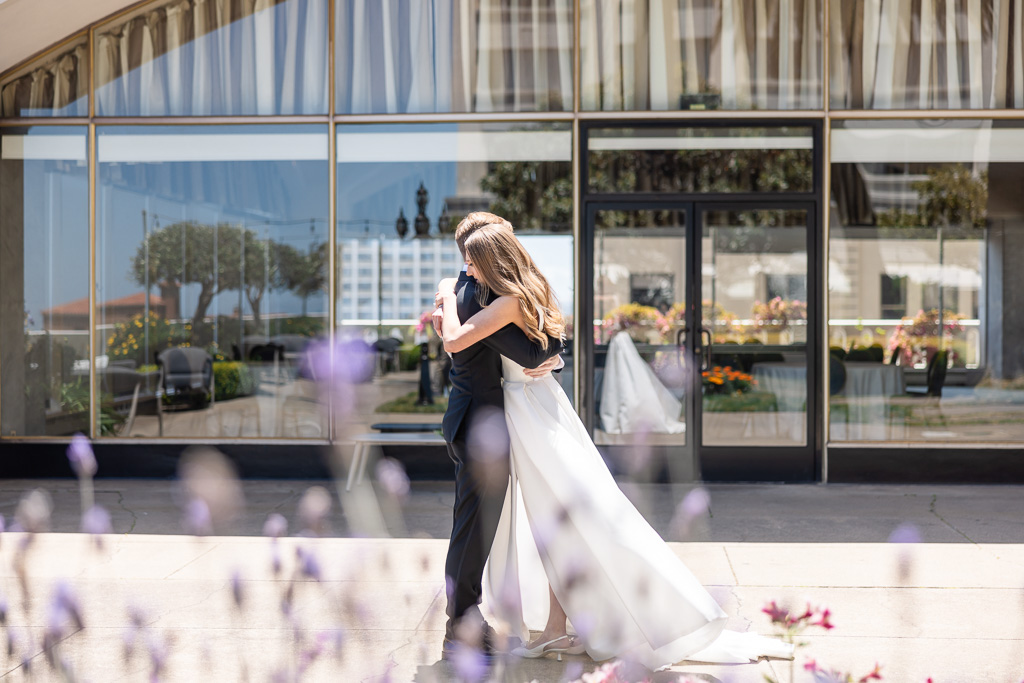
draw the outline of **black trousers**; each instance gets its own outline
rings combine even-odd
[[[492,435],[496,439],[504,438],[505,457],[496,461],[490,458],[487,464],[487,477],[482,476],[481,467],[467,451],[464,428],[454,442],[448,444],[449,454],[455,463],[456,471],[455,501],[453,511],[453,528],[445,566],[448,588],[446,637],[453,638],[455,623],[469,611],[478,609],[482,593],[482,578],[485,562],[490,552],[506,493],[506,486],[487,486],[485,482],[507,481],[509,464],[507,435]],[[501,477],[495,468],[504,468],[505,477]]]

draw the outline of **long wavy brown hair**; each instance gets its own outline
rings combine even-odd
[[[478,228],[469,235],[464,244],[466,256],[476,270],[478,283],[477,294],[481,305],[485,305],[491,291],[498,296],[513,296],[518,298],[528,337],[539,342],[543,348],[547,348],[549,336],[561,340],[565,331],[565,322],[549,283],[536,267],[530,255],[511,231],[499,224],[492,224]]]

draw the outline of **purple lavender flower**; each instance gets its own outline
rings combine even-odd
[[[904,544],[907,543],[920,543],[922,539],[920,532],[914,524],[910,523],[903,523],[898,526],[893,531],[888,538],[888,542]]]
[[[900,582],[905,583],[909,580],[913,563],[913,547],[922,541],[921,533],[913,523],[902,523],[889,536],[889,542],[899,545],[897,560],[897,574]]]
[[[102,506],[94,505],[82,516],[82,531],[91,534],[98,546],[102,546],[102,535],[111,533],[112,529],[110,515]]]
[[[48,493],[41,489],[35,489],[27,494],[19,501],[15,515],[16,520],[21,529],[30,534],[44,532],[49,529],[50,519],[52,508],[52,502]]]
[[[236,569],[232,571],[230,579],[232,597],[235,604],[240,610],[243,607],[244,599],[244,590],[240,570]]]
[[[277,513],[271,513],[266,520],[263,529],[263,535],[270,537],[274,539],[284,536],[287,532],[287,520],[281,515]]]
[[[245,505],[242,490],[235,467],[227,457],[215,449],[209,447],[189,448],[182,458],[179,468],[184,497],[191,507],[193,499],[201,501],[205,505],[209,530],[221,530],[231,523]],[[191,529],[203,527],[195,525],[190,525]]]
[[[76,433],[72,438],[71,442],[67,450],[67,455],[71,465],[78,477],[93,477],[96,473],[98,468],[93,451],[88,438],[84,435],[80,433]]]
[[[384,490],[391,495],[397,498],[403,499],[408,496],[410,489],[410,483],[403,466],[396,460],[392,458],[381,458],[378,463],[376,469],[376,475],[379,482]]]
[[[331,496],[323,486],[311,486],[303,495],[298,506],[298,515],[303,524],[304,529],[319,535],[326,531],[327,518],[331,508]]]
[[[298,547],[296,553],[299,567],[301,574],[316,581],[321,581],[321,569],[318,561],[313,551]]]
[[[212,531],[212,525],[210,511],[205,501],[197,498],[192,498],[186,506],[184,521],[183,519],[184,526],[188,532],[198,536],[209,535]]]
[[[474,683],[484,680],[488,670],[488,663],[483,653],[476,649],[461,643],[457,643],[452,658],[453,667],[459,680],[468,683]]]

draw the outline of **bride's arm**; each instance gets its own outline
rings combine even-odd
[[[518,301],[515,297],[507,296],[500,297],[468,319],[465,323],[460,324],[457,312],[456,295],[452,292],[442,294],[442,338],[445,350],[449,352],[459,352],[478,342],[511,323],[521,327],[523,321]]]

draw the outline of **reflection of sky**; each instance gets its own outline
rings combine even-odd
[[[245,226],[260,238],[284,243],[304,253],[327,238],[328,189],[326,161],[262,161],[166,162],[149,163],[100,163],[97,211],[97,301],[104,302],[143,291],[131,271],[131,261],[143,242],[144,232],[185,220],[211,225],[222,223]],[[299,315],[303,300],[291,291],[273,290],[263,296],[262,313]],[[210,315],[234,315],[240,302],[238,289],[219,293],[206,313]],[[194,313],[201,286],[193,284],[181,288],[181,314],[187,318]],[[250,133],[321,130],[317,127],[255,126],[220,130]],[[307,299],[308,314],[324,314],[327,309],[326,292]],[[181,130],[168,127],[145,127],[145,134],[152,135]],[[245,315],[251,315],[250,304],[244,300]],[[111,134],[125,133],[125,129],[107,130]],[[154,284],[153,295],[159,295],[159,288]],[[205,129],[190,128],[191,134]],[[143,226],[143,210],[148,218]],[[98,142],[102,151],[103,135]]]
[[[70,162],[26,161],[24,165],[24,290],[25,306],[31,319],[30,329],[42,329],[44,325],[42,311],[88,295],[89,265],[88,179],[85,164],[76,167]]]
[[[401,209],[408,223],[408,237],[415,234],[414,219],[418,212],[416,201],[419,184],[423,184],[429,196],[425,212],[431,223],[431,234],[437,233],[437,222],[445,199],[456,194],[456,164],[449,162],[434,163],[388,163],[384,164],[362,163],[338,164],[338,235],[356,237],[383,235],[396,237],[395,222]],[[452,217],[456,223],[461,217]]]

